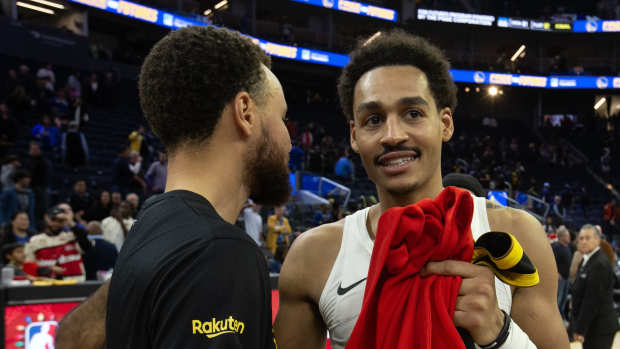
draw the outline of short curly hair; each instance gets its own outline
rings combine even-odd
[[[348,120],[353,120],[353,99],[355,86],[362,75],[375,68],[384,66],[409,65],[416,67],[425,73],[429,82],[430,90],[438,108],[450,107],[452,111],[456,108],[457,100],[456,94],[457,90],[450,73],[450,65],[446,57],[440,49],[423,38],[408,33],[402,30],[398,29],[386,32],[381,32],[379,36],[362,39],[351,53],[349,62],[343,70],[338,80],[338,91],[341,107]]]
[[[187,144],[202,144],[210,138],[219,120],[225,105],[231,101],[238,92],[246,91],[261,104],[263,96],[261,92],[265,78],[262,66],[271,67],[270,58],[255,44],[248,38],[227,29],[222,28],[193,26],[171,32],[154,45],[142,65],[139,78],[139,94],[142,111],[151,128],[169,152],[174,152],[179,146]]]

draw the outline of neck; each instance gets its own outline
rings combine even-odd
[[[243,184],[244,162],[242,152],[236,152],[232,144],[227,152],[202,149],[202,150],[180,148],[173,157],[172,154],[168,161],[168,170],[166,188],[166,192],[177,190],[185,190],[193,192],[206,198],[225,221],[234,224],[237,218],[249,196],[249,189]]]
[[[16,235],[22,237],[28,236],[27,235],[27,230],[23,230],[14,227],[13,230],[14,235]]]
[[[367,223],[367,227],[370,237],[374,240],[378,225],[379,218],[384,212],[393,207],[402,206],[407,206],[416,203],[425,198],[433,199],[440,194],[443,189],[441,171],[428,182],[422,186],[404,195],[394,195],[388,192],[384,189],[377,186],[377,189],[380,203],[372,207],[369,212]]]
[[[434,199],[444,189],[442,184],[441,173],[435,176],[428,182],[410,192],[400,195],[395,195],[377,186],[380,203],[379,205],[381,214],[393,207],[400,206],[407,206],[416,203],[425,198]]]

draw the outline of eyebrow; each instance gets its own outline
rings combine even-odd
[[[429,106],[428,102],[424,98],[417,96],[415,97],[404,97],[398,100],[397,103],[399,105],[418,105]],[[380,109],[383,105],[379,102],[375,101],[371,101],[360,104],[356,110],[357,115],[358,114],[366,110],[373,110]]]

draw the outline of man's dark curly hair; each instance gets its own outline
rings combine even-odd
[[[338,84],[338,92],[342,109],[347,119],[353,120],[353,100],[355,85],[363,74],[375,68],[384,66],[407,65],[415,66],[426,74],[431,92],[435,100],[438,109],[448,107],[454,110],[457,103],[456,93],[457,89],[450,74],[450,64],[441,50],[423,38],[408,33],[398,29],[387,32],[383,32],[375,38],[367,38],[360,40],[357,46],[351,53],[349,62],[341,73]]]
[[[209,27],[189,27],[171,32],[153,46],[142,66],[139,79],[139,93],[142,110],[153,131],[159,138],[168,151],[174,152],[179,146],[190,143],[199,144],[208,140],[212,134],[224,108],[239,92],[245,91],[262,104],[262,96],[261,89],[265,78],[261,63],[270,68],[271,64],[270,58],[255,44],[249,39],[232,30]]]

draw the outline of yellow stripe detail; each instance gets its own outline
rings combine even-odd
[[[485,246],[478,246],[473,250],[472,263],[479,265],[483,265],[491,268],[499,279],[508,284],[520,287],[530,287],[539,283],[539,276],[536,267],[528,263],[534,268],[534,273],[518,273],[507,270],[516,266],[520,263],[526,263],[527,257],[524,252],[522,247],[516,238],[512,234],[506,233],[499,234],[507,234],[510,238],[510,246],[502,246],[507,250],[501,257],[493,257]],[[490,261],[483,259],[488,256]]]

